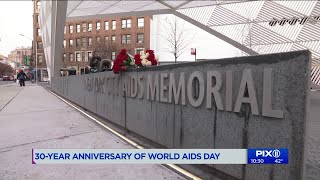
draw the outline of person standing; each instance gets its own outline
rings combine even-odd
[[[22,71],[24,70],[20,70],[17,76],[17,78],[19,81],[20,86],[25,86],[25,81],[27,78],[26,74]]]

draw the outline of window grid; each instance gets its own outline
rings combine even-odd
[[[81,58],[81,54],[78,52],[76,52],[76,62],[80,62]]]
[[[80,38],[77,38],[76,41],[76,47],[79,47],[81,43],[81,42]]]
[[[77,24],[76,27],[76,32],[79,33],[80,33],[80,24]]]
[[[122,35],[121,38],[121,44],[131,44],[131,35],[129,34],[125,34],[127,35]]]
[[[86,47],[86,38],[82,38],[82,47]]]
[[[112,22],[112,30],[115,30],[116,28],[116,21],[114,19]]]
[[[143,33],[139,33],[138,35],[137,33],[137,43],[139,44],[144,43],[144,34]]]
[[[92,38],[90,36],[88,39],[88,46],[91,46],[92,44]]]
[[[73,53],[69,53],[69,61],[73,61]]]
[[[122,24],[121,28],[131,28],[131,19],[124,19],[122,20]]]
[[[87,28],[86,25],[88,24],[84,23],[82,25],[82,31],[85,32],[86,32]]]
[[[138,22],[137,27],[144,27],[144,18],[142,17],[143,18],[138,18],[137,24]]]
[[[69,33],[73,33],[73,25],[70,25],[69,28]]]
[[[96,30],[100,30],[100,22],[96,22]]]
[[[116,36],[114,35],[111,36],[111,40],[114,44],[116,41]]]
[[[106,21],[104,23],[105,30],[108,30],[109,28],[109,23],[110,22]]]
[[[73,47],[73,40],[71,39],[69,39],[69,47]]]
[[[37,59],[39,63],[42,63],[43,59],[42,60],[42,55],[38,55],[38,58]]]
[[[116,55],[115,51],[114,53],[113,51],[111,54],[111,59],[114,60]]]
[[[92,23],[88,23],[88,32],[91,32],[92,30]]]

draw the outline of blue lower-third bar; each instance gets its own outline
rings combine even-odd
[[[248,164],[288,164],[288,148],[251,148],[249,149],[248,150]]]

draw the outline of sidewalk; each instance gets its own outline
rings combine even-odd
[[[24,179],[28,180],[45,179],[73,179],[77,180],[84,179],[115,179],[119,180],[130,179],[185,179],[174,172],[161,165],[31,165],[31,148],[87,148],[106,149],[110,148],[127,149],[133,149],[128,143],[101,128],[74,109],[57,98],[40,86],[33,84],[26,84],[26,87],[19,87],[14,84],[0,88],[0,179]]]

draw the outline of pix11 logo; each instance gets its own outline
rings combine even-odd
[[[253,149],[248,149],[248,164],[288,164],[288,149],[286,148],[278,148],[280,149],[272,148],[267,148],[259,149],[261,148],[257,148]]]
[[[272,157],[279,158],[281,154],[281,151],[277,149],[273,150],[256,150],[256,157]]]

